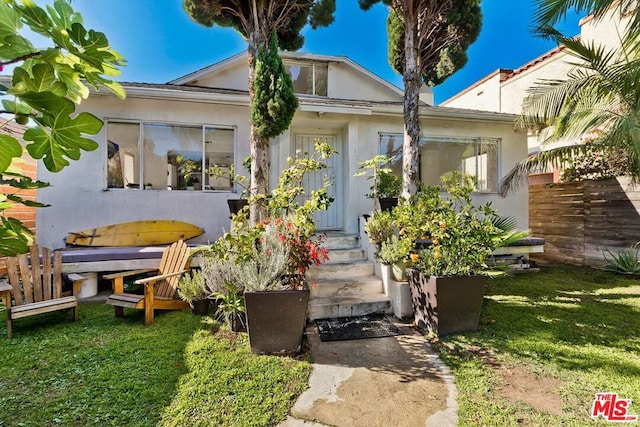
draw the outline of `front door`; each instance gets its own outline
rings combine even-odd
[[[326,160],[327,168],[316,172],[310,173],[305,176],[303,184],[305,192],[301,198],[301,203],[310,198],[311,191],[320,188],[324,185],[325,179],[328,179],[331,184],[327,190],[327,195],[335,200],[326,211],[317,212],[314,217],[315,224],[319,230],[337,230],[341,228],[340,208],[342,204],[340,187],[337,181],[340,177],[336,166],[340,164],[340,154],[338,153]],[[316,139],[327,141],[332,147],[338,149],[337,144],[337,139],[335,135],[317,135],[297,134],[295,137],[295,149],[310,155],[315,152],[314,145]]]

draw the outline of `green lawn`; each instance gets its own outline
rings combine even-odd
[[[157,315],[153,324],[145,328],[142,324],[142,312],[128,311],[125,319],[114,319],[112,307],[100,304],[80,306],[80,321],[72,323],[70,313],[55,313],[16,320],[14,324],[14,338],[8,341],[4,324],[4,312],[0,314],[0,426],[192,426],[262,426],[273,425],[284,419],[295,399],[307,386],[310,363],[285,357],[257,356],[250,353],[246,333],[236,336],[207,317],[196,317],[187,312],[168,312]]]
[[[538,273],[524,274],[490,281],[482,313],[480,331],[476,333],[461,334],[434,341],[436,347],[455,374],[459,395],[460,425],[593,425],[594,421],[589,418],[589,411],[596,392],[618,392],[621,398],[633,399],[630,414],[640,414],[640,282],[593,269],[564,267],[544,269]],[[601,417],[597,424],[608,425]]]

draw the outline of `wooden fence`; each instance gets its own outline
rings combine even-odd
[[[13,217],[20,220],[30,229],[35,233],[36,223],[36,208],[16,204],[15,206],[3,212],[6,217]],[[20,168],[22,173],[36,180],[36,162],[30,159],[25,161],[19,159],[14,161],[14,164]],[[6,194],[16,193],[20,196],[27,200],[35,201],[36,197],[36,190],[21,190],[17,191],[15,188],[0,185],[0,191]],[[6,270],[4,257],[0,257],[0,275],[6,273]]]
[[[621,248],[626,248],[640,241],[640,186],[634,186],[628,178],[619,178],[587,182],[529,185],[529,226],[532,236],[545,238],[545,253],[532,255],[532,259],[542,263],[563,263],[576,265],[601,266],[605,263],[603,252],[608,249],[614,253]]]

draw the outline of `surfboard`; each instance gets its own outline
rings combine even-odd
[[[145,246],[167,244],[172,243],[181,239],[186,240],[196,237],[204,233],[203,229],[192,224],[170,220],[146,220],[108,225],[75,232],[70,232],[66,239],[66,244],[80,246]]]

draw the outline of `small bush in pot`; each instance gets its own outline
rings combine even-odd
[[[221,256],[219,251],[223,251],[222,247],[214,245],[213,249],[209,252],[204,262],[203,273],[205,280],[205,286],[211,298],[215,301],[216,309],[215,314],[218,319],[223,318],[232,331],[238,332],[246,329],[246,321],[244,299],[243,293],[244,289],[240,280],[236,278],[233,272],[233,266],[235,261],[231,258]]]
[[[391,265],[395,281],[407,281],[406,268],[410,267],[413,263],[410,257],[410,255],[416,252],[414,242],[406,238],[402,238],[394,235],[391,238],[382,243],[380,251],[376,255],[377,258],[381,263]]]
[[[204,284],[204,277],[201,271],[194,270],[190,273],[185,273],[179,280],[177,292],[179,297],[190,304],[194,314],[206,315],[208,311],[209,302],[207,299],[207,293]]]
[[[367,221],[365,225],[365,231],[369,239],[376,247],[376,252],[380,251],[382,244],[393,236],[395,231],[395,227],[392,214],[386,211],[375,211]]]

